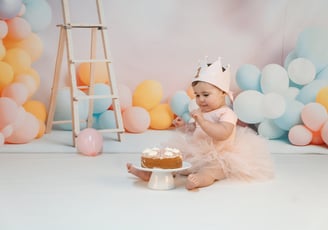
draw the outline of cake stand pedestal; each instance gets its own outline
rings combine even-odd
[[[173,169],[167,169],[151,168],[153,169],[148,168],[144,168],[135,165],[133,166],[139,170],[152,172],[152,174],[148,183],[148,188],[155,190],[169,190],[175,188],[175,183],[174,178],[172,173],[175,172],[181,171],[187,169],[191,167],[191,164],[187,162],[183,162],[183,164],[181,168]]]

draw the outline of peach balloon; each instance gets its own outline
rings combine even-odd
[[[150,116],[148,112],[148,111],[141,107],[132,106],[132,107],[127,108],[122,114],[123,124],[124,122],[124,127],[127,132],[136,133],[141,133],[145,131],[149,128],[150,122]]]
[[[8,63],[0,61],[0,93],[4,87],[8,85],[13,81],[14,77],[14,73],[12,67]]]
[[[94,75],[95,79],[95,83],[108,83],[109,81],[107,67],[106,63],[94,63],[95,68]],[[89,63],[81,63],[77,68],[77,76],[80,84],[85,85],[89,85],[90,83],[90,72],[91,64]]]
[[[312,132],[303,125],[295,125],[289,130],[288,137],[289,141],[294,145],[300,146],[304,146],[310,144],[312,140]]]
[[[47,112],[46,107],[42,102],[35,100],[28,100],[23,106],[26,112],[30,112],[31,113],[37,118],[43,122],[47,121],[46,120]]]
[[[319,103],[325,107],[326,111],[328,111],[328,86],[321,88],[317,94],[316,97],[316,102]]]
[[[22,83],[27,87],[28,91],[28,98],[32,97],[33,94],[37,91],[38,87],[37,88],[37,83],[34,78],[30,75],[25,75],[21,74],[14,77],[14,82],[17,82]]]
[[[4,97],[0,97],[0,130],[4,128],[15,121],[18,113],[18,107],[15,101],[10,98]]]
[[[24,50],[20,48],[13,48],[11,49],[7,49],[6,54],[3,60],[4,61],[11,65],[14,71],[14,74],[17,74],[22,72],[30,68],[31,68],[31,63],[32,63],[30,55]]]
[[[133,106],[136,106],[141,107],[147,110],[150,110],[161,102],[163,94],[162,86],[161,86],[160,82],[153,80],[145,80],[138,85],[133,93]]]
[[[28,97],[28,90],[26,86],[22,83],[15,82],[8,85],[2,90],[1,95],[3,97],[8,97],[13,99],[19,106],[25,103]]]
[[[10,124],[6,126],[1,130],[1,132],[4,136],[6,138],[10,136],[11,134],[12,136],[13,130],[13,126]]]
[[[6,143],[18,144],[22,144],[27,143],[36,138],[40,128],[38,119],[33,115],[30,113],[26,112],[24,115],[23,121],[20,126],[17,126],[14,130],[12,135],[7,138],[6,139]]]
[[[301,117],[303,122],[306,127],[313,131],[317,131],[320,130],[325,121],[327,120],[328,116],[326,109],[320,104],[315,102],[311,103],[309,103],[304,106],[301,112]]]
[[[122,112],[127,108],[132,106],[132,93],[130,89],[127,85],[122,84],[118,84],[118,88],[119,98],[121,110]]]
[[[43,43],[41,39],[38,35],[34,33],[29,33],[31,34],[24,39],[19,41],[6,39],[4,40],[4,44],[7,49],[16,48],[21,48],[25,50],[30,56],[32,61],[33,62],[39,59],[43,53],[44,47]]]
[[[96,129],[90,128],[86,128],[81,131],[78,135],[77,140],[77,144],[76,142],[78,152],[84,155],[89,156],[96,156],[101,152],[103,144],[103,138],[101,134]]]
[[[173,118],[174,120],[174,115],[170,108],[169,104],[159,104],[149,111],[151,121],[150,124],[150,128],[152,129],[163,130],[167,129],[172,126]]]
[[[323,126],[321,130],[321,135],[322,139],[327,146],[328,144],[328,119]]]
[[[14,17],[14,18],[7,20],[8,32],[6,39],[19,40],[20,40],[24,39],[28,37],[32,31],[31,30],[31,26],[24,18],[20,17]]]
[[[195,97],[194,91],[192,87],[193,86],[189,86],[186,92],[187,92],[187,95],[192,99],[196,98]]]

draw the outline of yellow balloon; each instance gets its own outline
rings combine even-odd
[[[14,48],[10,49],[7,49],[6,54],[3,60],[5,62],[6,62],[11,65],[13,69],[15,74],[31,68],[31,58],[29,54],[24,50],[20,48]]]
[[[35,139],[39,139],[40,138],[44,135],[46,128],[45,123],[43,121],[39,120],[38,119],[39,123],[39,130],[37,136],[36,135]]]
[[[150,128],[152,129],[163,130],[170,128],[172,124],[174,117],[174,115],[170,108],[169,104],[159,104],[149,111],[151,120],[150,124]]]
[[[145,80],[138,85],[133,93],[133,98],[132,96],[133,102],[133,106],[138,106],[143,108],[149,111],[150,110],[161,102],[163,95],[163,91],[160,82],[153,80]]]
[[[80,85],[84,85],[86,86],[90,85],[90,72],[91,64],[89,63],[81,63],[77,68],[77,75],[78,81]],[[105,63],[94,63],[95,67],[94,73],[95,83],[109,83],[109,77],[107,69],[107,64]]]
[[[14,73],[12,67],[8,63],[0,61],[0,92],[4,87],[8,85],[13,81],[14,77]]]
[[[317,94],[316,98],[316,102],[319,103],[325,107],[328,113],[328,86],[321,88]]]
[[[30,112],[32,114],[38,119],[43,122],[45,122],[47,114],[46,107],[42,102],[35,100],[28,100],[23,106],[26,112]]]

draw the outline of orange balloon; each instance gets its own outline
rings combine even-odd
[[[12,66],[13,69],[15,74],[18,73],[23,72],[23,71],[28,69],[31,68],[31,58],[29,54],[24,50],[20,48],[13,48],[11,49],[7,49],[6,54],[3,60],[5,62]]]
[[[324,144],[324,140],[323,140],[321,135],[321,131],[320,130],[318,131],[312,131],[312,139],[310,143],[310,144],[317,145],[322,145]]]
[[[3,44],[2,40],[0,40],[0,60],[1,60],[5,57],[6,53],[6,49],[4,45]],[[0,29],[1,31],[1,27]]]
[[[14,73],[12,67],[8,63],[0,61],[0,91],[1,93],[2,89],[8,85],[13,81],[14,77]]]
[[[324,106],[328,113],[328,86],[321,88],[317,94],[316,98],[316,102],[319,103]]]
[[[152,129],[163,130],[167,129],[172,126],[173,118],[174,120],[174,115],[170,108],[169,104],[159,104],[149,111],[151,121],[150,122],[150,128]]]
[[[142,82],[136,87],[136,88],[132,96],[133,101],[132,99],[133,106],[141,107],[147,110],[150,110],[161,102],[163,94],[162,87],[160,83],[160,82],[153,80],[146,80]]]
[[[23,106],[26,111],[31,113],[32,114],[41,121],[44,122],[46,121],[47,114],[46,107],[42,102],[35,100],[28,100]]]
[[[15,17],[6,21],[7,23],[8,28],[8,32],[6,38],[16,40],[21,40],[26,38],[30,35],[31,31],[31,26],[24,18],[20,17]]]
[[[192,86],[189,86],[186,92],[187,92],[187,94],[191,99],[195,98],[195,96]]]
[[[109,75],[107,69],[107,64],[105,63],[94,63],[95,68],[94,69],[94,77],[95,83],[109,83]],[[90,85],[90,72],[91,64],[89,63],[81,63],[77,68],[77,76],[78,80],[81,85]]]
[[[42,137],[44,135],[46,127],[44,122],[40,120],[39,119],[39,124],[40,128],[39,126],[39,131],[36,137],[34,138],[38,139]]]

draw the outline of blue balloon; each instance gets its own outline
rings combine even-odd
[[[328,63],[328,47],[327,43],[328,39],[328,29],[323,27],[309,27],[302,31],[299,36],[297,41],[295,50],[298,57],[308,58],[316,67],[316,72],[319,73],[322,69],[326,67]]]
[[[97,127],[100,129],[113,129],[117,127],[116,124],[115,115],[113,111],[111,110],[107,110],[99,115],[97,125],[98,123]]]
[[[326,80],[328,83],[328,67],[325,67],[324,69],[317,74],[315,79],[318,80]]]
[[[26,6],[26,10],[23,16],[22,17],[26,19],[29,23],[33,32],[37,33],[43,30],[49,26],[51,22],[52,16],[52,12],[51,8],[49,4],[46,0],[34,0],[32,1],[28,0],[24,0],[25,6]]]
[[[296,98],[296,99],[304,104],[307,104],[311,102],[315,102],[317,93],[319,92],[322,87],[328,85],[328,80],[322,79],[320,80],[314,80],[310,83],[305,86],[301,89],[300,90]]]
[[[258,131],[259,135],[264,137],[268,139],[277,139],[281,137],[285,134],[286,130],[284,130],[280,128],[270,119],[266,119],[258,125]]]
[[[172,97],[170,101],[170,107],[174,114],[175,114],[178,116],[182,116],[185,112],[189,112],[188,106],[191,99],[190,98],[185,91],[177,91]]]
[[[302,123],[301,116],[301,112],[304,106],[305,105],[300,102],[295,100],[290,100],[292,101],[287,101],[285,113],[281,116],[280,117],[273,120],[274,122],[280,129],[288,131],[289,129],[298,124],[300,124]]]
[[[254,65],[248,64],[244,64],[237,70],[236,77],[236,82],[240,89],[245,90],[253,90],[260,91],[261,89],[260,81],[261,77],[261,71]]]
[[[191,117],[189,112],[184,112],[186,113],[183,113],[181,117],[182,117],[183,120],[187,123],[190,121]]]
[[[100,99],[94,99],[93,112],[95,114],[101,113],[105,111],[110,107],[112,103],[112,99],[110,98],[104,98]],[[109,85],[102,83],[96,83],[94,86],[94,95],[102,96],[103,95],[109,95],[111,94],[111,90],[109,86]]]
[[[1,20],[5,20],[13,18],[16,16],[17,16],[21,9],[22,5],[22,0],[0,0],[0,18]]]

